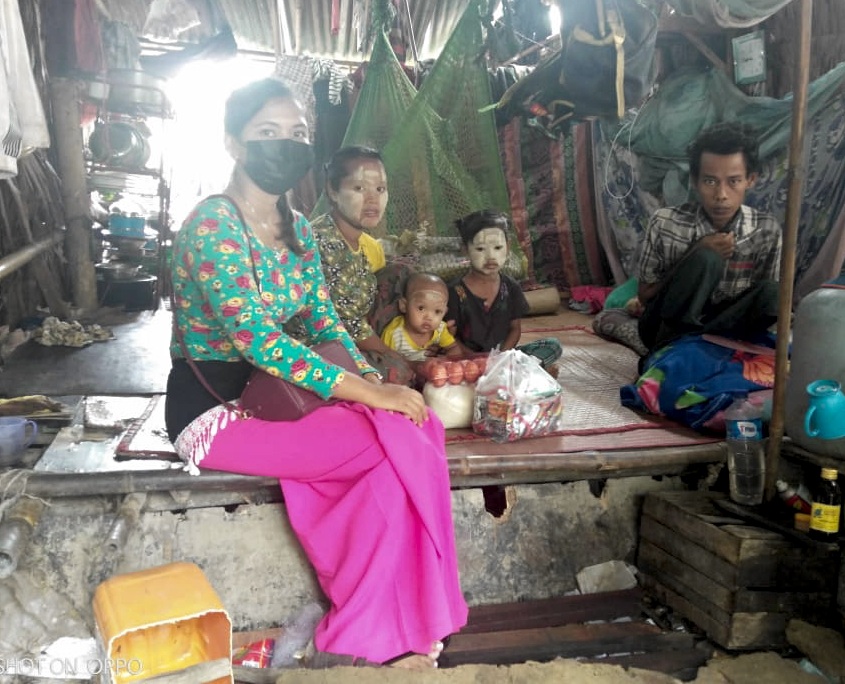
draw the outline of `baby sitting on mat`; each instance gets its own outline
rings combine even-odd
[[[403,296],[399,301],[399,309],[402,313],[391,321],[382,332],[381,339],[388,347],[400,353],[411,361],[418,362],[424,361],[427,357],[443,353],[447,356],[461,357],[464,350],[447,328],[443,319],[447,309],[448,299],[448,290],[444,281],[436,275],[425,273],[411,273],[404,286]]]

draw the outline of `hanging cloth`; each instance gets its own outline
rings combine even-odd
[[[82,71],[92,74],[99,74],[106,69],[100,31],[100,26],[97,16],[97,8],[92,0],[80,0],[75,3],[74,22],[75,47],[77,67]]]
[[[0,0],[0,147],[0,178],[8,178],[17,175],[17,159],[29,149],[39,147],[44,148],[50,145],[49,133],[43,107],[31,67],[23,25],[17,0]]]
[[[334,36],[338,36],[340,32],[340,23],[341,5],[340,0],[332,0],[331,9],[331,34]]]
[[[792,0],[667,0],[668,4],[683,16],[692,17],[702,24],[727,28],[746,28],[754,26],[774,14]]]
[[[345,70],[333,61],[328,59],[316,59],[313,63],[313,81],[327,79],[329,82],[328,97],[331,104],[336,105],[340,105],[342,100],[342,91],[350,92],[352,88],[352,83],[346,70]]]
[[[371,32],[369,28],[371,23],[371,0],[355,0],[353,8],[353,25],[356,31],[356,43],[357,51],[362,54],[368,52],[370,47]]]

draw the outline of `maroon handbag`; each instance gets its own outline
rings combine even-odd
[[[297,420],[318,408],[334,402],[323,398],[286,380],[272,375],[260,369],[254,369],[240,397],[241,411],[263,420],[274,421],[290,421]],[[334,340],[315,345],[310,348],[331,363],[341,366],[351,373],[360,374],[355,361],[340,341]]]
[[[205,389],[216,399],[230,410],[245,418],[256,417],[263,420],[274,421],[296,421],[316,409],[334,402],[336,400],[322,398],[313,392],[257,368],[253,370],[241,394],[239,407],[221,398],[206,380],[193,360],[188,355],[181,332],[174,323],[174,329],[187,363]],[[314,345],[310,348],[328,361],[350,372],[361,375],[353,358],[339,340],[332,340]]]

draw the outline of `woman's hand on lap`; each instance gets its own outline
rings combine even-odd
[[[351,374],[346,374],[341,382],[336,386],[332,396],[337,399],[362,403],[372,408],[387,410],[403,414],[418,425],[422,424],[428,417],[427,409],[421,393],[406,386],[390,383],[376,384],[359,376]]]
[[[420,393],[406,386],[393,384],[385,384],[380,387],[378,405],[370,404],[373,408],[380,408],[404,414],[416,424],[421,426],[428,416],[427,407]]]

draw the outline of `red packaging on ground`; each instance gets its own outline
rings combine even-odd
[[[275,644],[275,640],[270,638],[266,638],[259,641],[253,642],[245,646],[235,650],[232,657],[232,664],[247,667],[264,668],[270,666]]]

